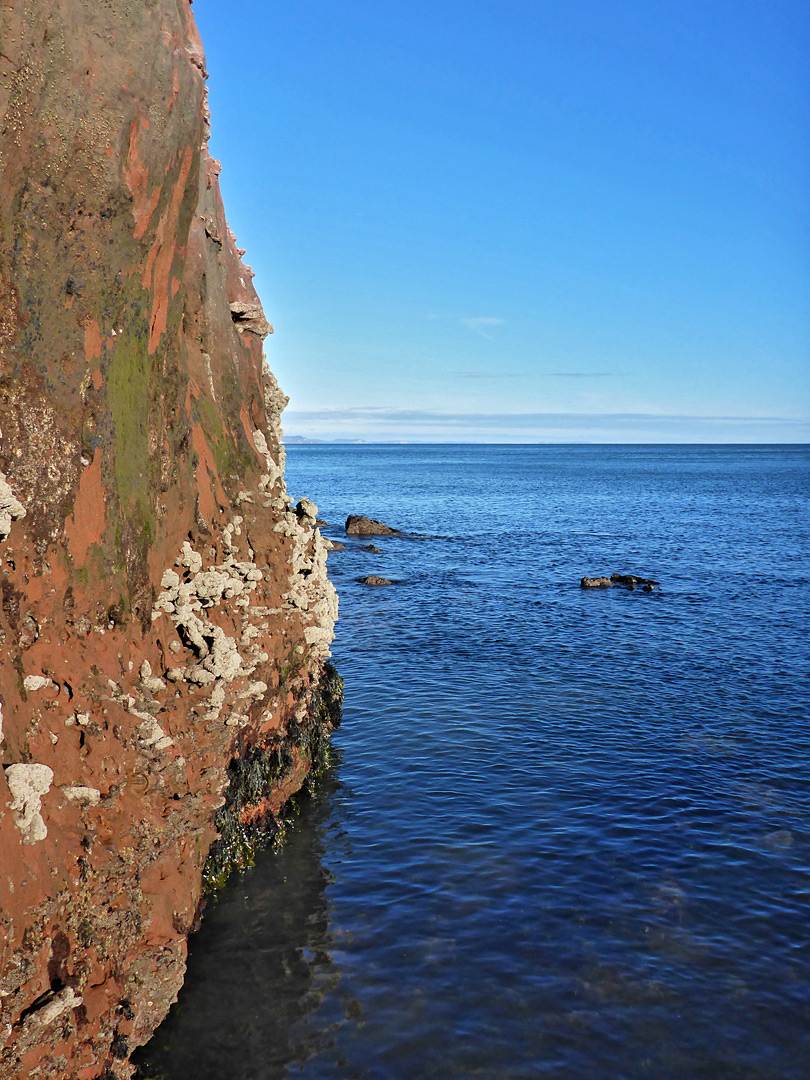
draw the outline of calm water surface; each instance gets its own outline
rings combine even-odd
[[[318,797],[304,806],[283,852],[267,855],[211,906],[192,944],[188,980],[178,1004],[143,1056],[144,1075],[207,1080],[487,1078],[577,1080],[805,1080],[810,1074],[810,682],[807,629],[810,610],[810,455],[804,447],[291,446],[288,489],[315,499],[336,538],[348,513],[369,513],[416,535],[375,540],[385,554],[366,553],[357,539],[329,557],[342,605],[335,659],[346,681],[345,721],[337,739],[340,760]],[[579,590],[581,575],[634,572],[662,582],[655,593]],[[393,587],[370,589],[355,580],[370,572],[397,579]]]

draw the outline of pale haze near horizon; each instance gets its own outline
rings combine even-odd
[[[810,438],[810,75],[810,7],[800,2],[613,3],[473,2],[263,2],[198,0],[194,7],[209,62],[213,154],[223,161],[221,180],[228,219],[242,246],[275,334],[266,340],[266,358],[291,400],[283,420],[288,434],[320,439],[519,442],[807,442]]]

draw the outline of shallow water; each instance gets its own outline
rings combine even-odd
[[[341,760],[318,797],[303,806],[286,847],[238,879],[208,911],[190,952],[188,986],[144,1056],[146,1075],[244,1080],[437,1077],[701,1080],[805,1080],[810,1066],[810,674],[806,639],[810,606],[810,452],[804,447],[323,446],[289,447],[288,487],[315,500],[336,538],[348,513],[368,513],[415,535],[374,539],[385,555],[364,553],[359,539],[329,557],[342,608],[334,656],[346,683],[345,724],[336,738]],[[628,571],[661,581],[655,593],[580,590],[581,575]],[[372,589],[356,581],[369,572],[397,579],[394,586]]]

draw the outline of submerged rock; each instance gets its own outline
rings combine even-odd
[[[349,515],[346,521],[345,528],[347,535],[362,536],[391,535],[395,535],[399,534],[400,530],[388,526],[378,520],[369,518],[361,515]]]
[[[362,545],[361,550],[369,553],[378,554],[382,554],[385,552],[381,549],[372,544]]]

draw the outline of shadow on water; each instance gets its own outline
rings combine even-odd
[[[228,1075],[243,1080],[283,1080],[292,1064],[301,1063],[328,1046],[328,1030],[310,1030],[307,1020],[327,992],[334,993],[339,977],[332,964],[327,889],[331,878],[323,863],[324,834],[331,811],[331,798],[340,785],[334,765],[312,796],[299,796],[296,815],[280,852],[268,850],[259,855],[254,869],[232,877],[223,892],[210,899],[200,930],[191,938],[186,979],[176,1004],[150,1042],[133,1056],[139,1080],[221,1080]]]

